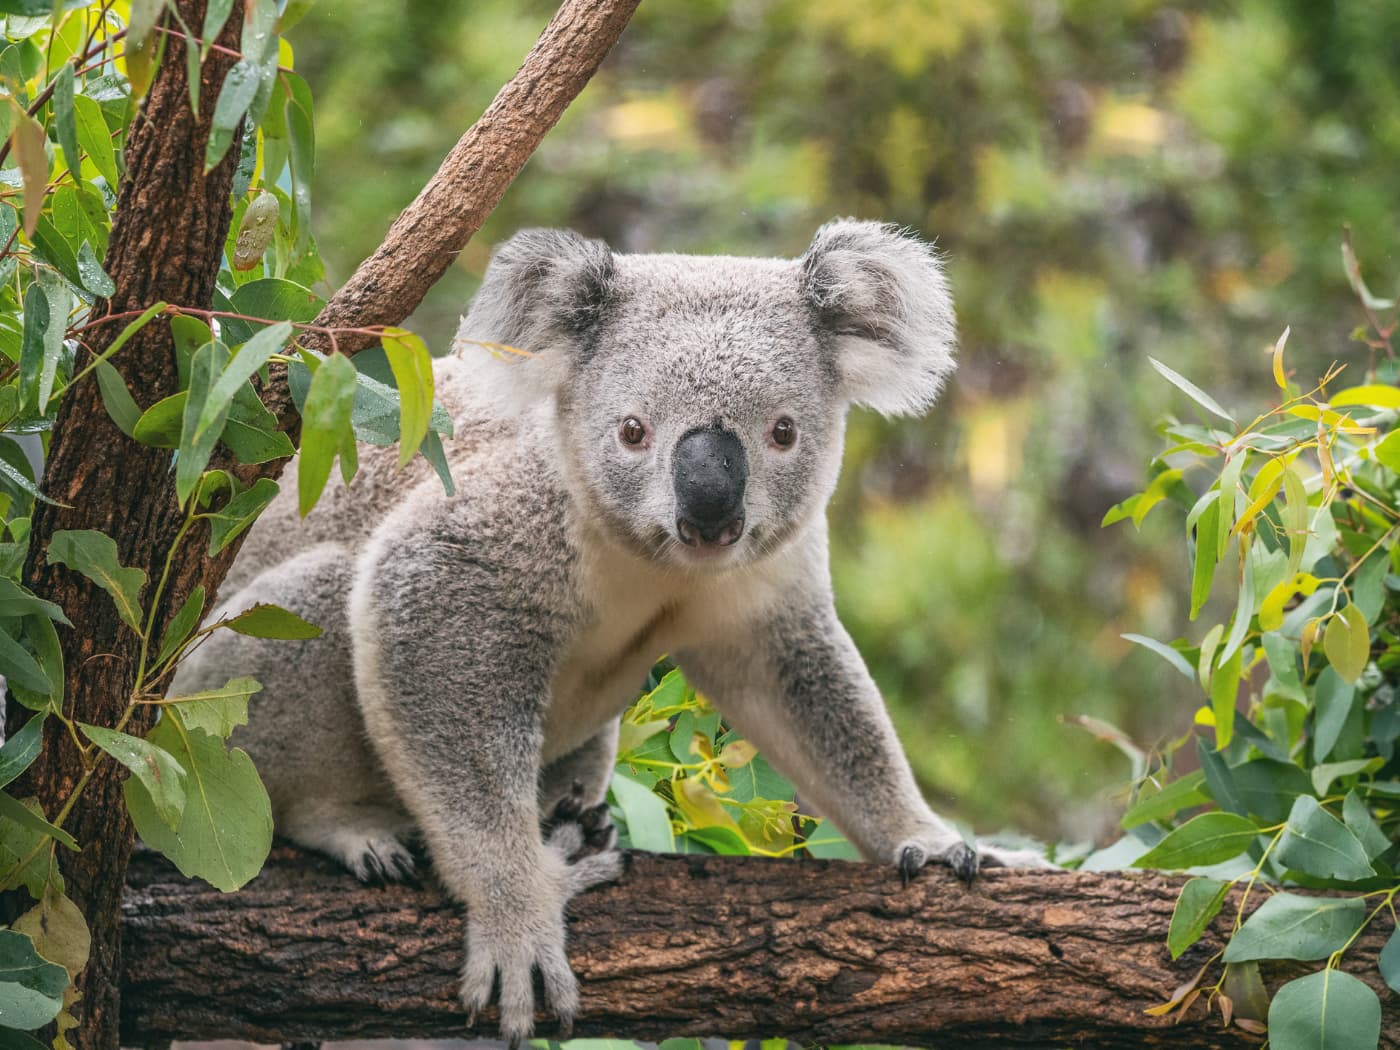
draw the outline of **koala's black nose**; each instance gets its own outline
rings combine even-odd
[[[703,544],[723,546],[736,542],[743,530],[743,500],[747,478],[747,458],[741,442],[731,431],[712,427],[691,430],[678,441],[673,458],[673,474],[678,516],[677,530],[682,541],[691,546]]]

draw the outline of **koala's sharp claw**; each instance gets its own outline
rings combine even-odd
[[[917,846],[909,845],[902,850],[898,863],[902,883],[906,888],[924,864],[927,858],[923,850]]]
[[[964,844],[959,844],[950,851],[946,859],[947,865],[964,884],[970,886],[977,875],[980,865],[980,858],[977,850]]]

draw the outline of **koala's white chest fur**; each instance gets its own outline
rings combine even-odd
[[[654,661],[689,646],[713,643],[738,633],[780,598],[800,566],[782,555],[762,564],[719,573],[682,573],[643,561],[601,544],[589,543],[581,568],[590,612],[562,656],[551,685],[550,705],[544,723],[544,760],[549,761],[572,750],[625,708],[637,693]]]

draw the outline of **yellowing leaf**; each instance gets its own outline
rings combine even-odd
[[[1284,349],[1290,334],[1290,328],[1287,325],[1272,349],[1272,361],[1273,373],[1276,384],[1281,390],[1287,390],[1287,382],[1282,363]]]
[[[1326,655],[1339,676],[1346,682],[1356,682],[1369,663],[1370,646],[1369,630],[1364,615],[1356,605],[1349,605],[1330,619],[1325,630],[1323,642]]]
[[[1385,409],[1400,409],[1400,387],[1388,384],[1370,384],[1349,388],[1341,391],[1330,399],[1331,406],[1362,405]]]

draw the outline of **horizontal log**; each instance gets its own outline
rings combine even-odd
[[[1175,964],[1163,943],[1181,879],[1153,873],[1073,874],[988,870],[969,888],[942,870],[927,870],[905,888],[891,868],[834,861],[651,855],[635,853],[622,880],[579,897],[570,907],[570,957],[582,984],[582,1009],[574,1033],[656,1040],[676,1036],[787,1037],[805,1044],[871,1042],[956,1048],[1084,1045],[1099,1048],[1254,1046],[1260,1041],[1207,1011],[1203,995],[1179,1021],[1147,1015],[1221,947],[1227,916]],[[461,911],[434,888],[364,887],[323,859],[278,847],[261,876],[239,893],[226,895],[181,877],[158,857],[138,856],[131,867],[124,907],[123,1046],[159,1046],[173,1039],[238,1038],[262,1043],[347,1038],[462,1036],[470,1034],[454,994],[463,953]],[[1389,929],[1369,931],[1348,954],[1348,968],[1381,990],[1385,1009],[1383,1048],[1400,1047],[1398,998],[1380,985],[1374,963]],[[494,1014],[487,1011],[473,1034],[493,1034]],[[1264,974],[1272,987],[1297,969]],[[539,1032],[550,1035],[553,1022],[541,1016]]]

